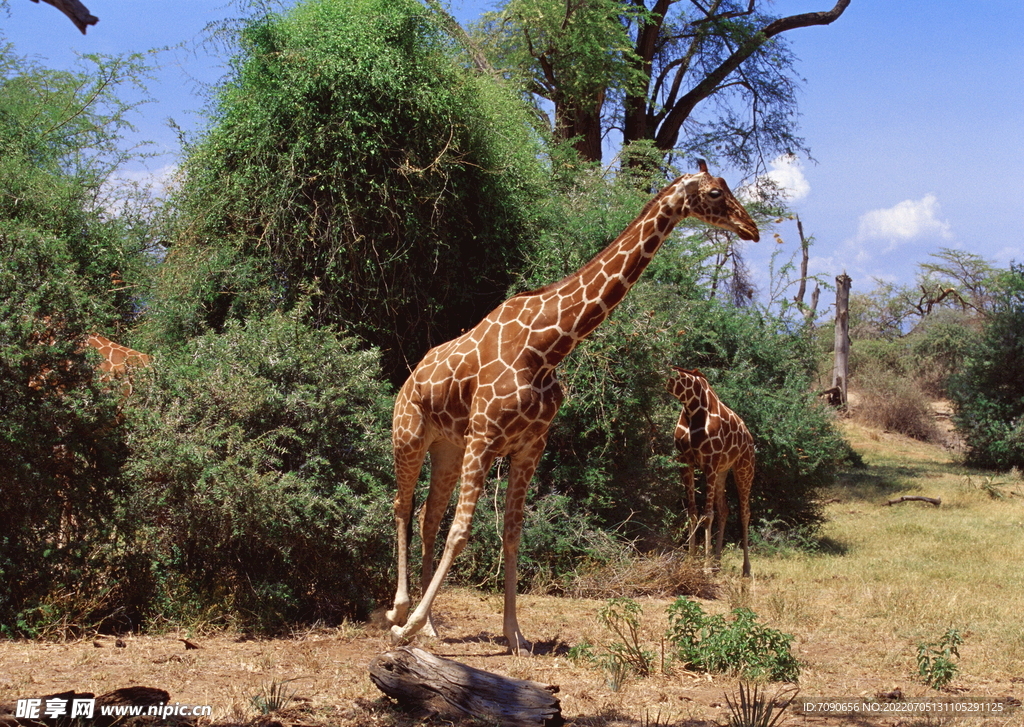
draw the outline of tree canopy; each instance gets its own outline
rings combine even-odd
[[[612,128],[620,132],[623,145],[645,140],[664,154],[679,150],[721,157],[747,170],[764,157],[800,151],[804,144],[795,134],[796,99],[793,57],[783,34],[795,29],[832,23],[844,13],[850,0],[838,0],[830,10],[780,17],[772,14],[764,1],[715,0],[705,3],[676,0],[595,0],[566,4],[551,0],[508,0],[499,11],[488,14],[476,31],[477,41],[489,51],[496,65],[533,97],[540,111],[543,100],[553,105],[554,117],[548,125],[556,138],[570,141],[585,160],[600,161],[604,137]]]
[[[244,31],[230,80],[219,90],[209,132],[187,154],[184,185],[175,200],[179,215],[153,312],[171,336],[187,336],[291,304],[314,288],[312,319],[319,325],[340,324],[382,350],[385,370],[398,383],[426,350],[472,325],[503,298],[537,238],[539,206],[547,187],[539,143],[517,98],[491,78],[472,72],[423,6],[411,0],[315,0],[250,24]]]

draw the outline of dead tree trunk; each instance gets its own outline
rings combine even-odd
[[[405,706],[451,718],[470,716],[491,720],[514,727],[558,727],[563,724],[559,701],[554,695],[559,687],[504,677],[435,656],[416,647],[401,647],[395,650],[381,654],[370,663],[370,678],[379,689]]]
[[[820,289],[817,283],[811,296],[811,302],[809,307],[804,305],[804,299],[808,274],[810,241],[805,237],[802,222],[796,215],[796,223],[801,245],[802,256],[800,270],[800,279],[798,291],[794,299],[809,325],[813,324],[819,299]]]
[[[848,365],[850,341],[849,336],[849,295],[852,279],[844,273],[836,277],[836,314],[834,348],[835,357],[832,386],[841,392],[841,408],[845,409],[848,403]]]
[[[74,24],[79,29],[82,34],[86,34],[86,30],[89,25],[94,25],[98,22],[98,18],[90,14],[87,8],[78,0],[44,0],[49,4],[57,8],[67,16]],[[40,0],[32,0],[37,3]]]

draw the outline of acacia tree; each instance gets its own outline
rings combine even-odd
[[[803,142],[794,135],[792,119],[796,106],[791,54],[783,34],[794,29],[832,23],[842,15],[851,0],[838,0],[830,10],[778,17],[766,12],[766,2],[727,0],[587,0],[565,3],[555,0],[509,0],[499,12],[488,14],[476,32],[477,42],[488,49],[497,67],[518,80],[539,104],[547,100],[555,109],[550,126],[555,138],[570,141],[585,160],[601,161],[603,136],[611,127],[621,131],[623,144],[646,140],[664,155],[680,148],[705,152],[714,149],[733,162],[748,168],[763,156],[800,150]]]

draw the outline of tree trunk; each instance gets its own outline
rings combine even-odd
[[[370,663],[370,678],[381,691],[406,706],[451,718],[470,716],[516,727],[558,727],[563,724],[559,700],[553,696],[559,687],[504,677],[435,656],[415,647],[401,647],[395,650],[381,654]]]
[[[835,357],[832,386],[838,388],[841,393],[841,408],[846,408],[848,401],[848,363],[850,342],[849,335],[849,295],[852,279],[844,273],[836,277],[836,308],[835,339],[834,343]]]

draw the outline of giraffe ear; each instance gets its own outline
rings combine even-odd
[[[699,191],[700,183],[695,175],[685,179],[683,186],[686,193],[690,195],[694,195]]]

